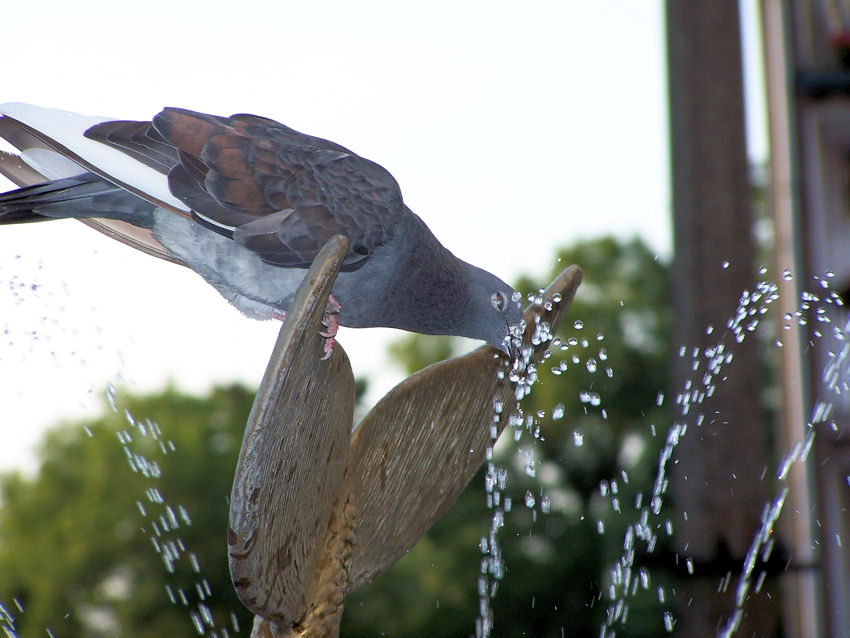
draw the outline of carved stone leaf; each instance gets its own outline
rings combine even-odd
[[[489,426],[493,419],[492,396],[504,394],[505,381],[497,385],[497,368],[506,366],[503,358],[493,346],[485,346],[469,356],[435,364],[402,382],[377,404],[356,430],[352,442],[351,488],[356,505],[357,524],[351,576],[353,589],[370,580],[403,554],[452,504],[481,464],[490,439]]]
[[[503,417],[497,428],[504,427],[506,416],[515,408],[514,387],[507,380],[507,359],[491,346],[485,346],[465,356],[437,363],[411,376],[388,393],[361,422],[352,437],[349,481],[356,510],[356,525],[350,577],[352,590],[374,578],[392,564],[420,538],[454,502],[485,459],[486,446],[491,443],[491,426],[494,422],[493,400],[497,397],[503,404]],[[581,270],[574,266],[566,269],[543,294],[548,299],[559,298],[550,310],[532,305],[525,313],[527,328],[522,342],[533,350],[530,359],[533,363],[541,360],[548,341],[532,345],[537,327],[547,322],[549,334],[554,332],[568,308],[581,280]],[[505,371],[505,379],[499,379],[497,373],[500,368]]]
[[[284,627],[299,623],[317,602],[312,579],[320,571],[331,519],[344,492],[344,478],[347,465],[354,399],[354,380],[347,357],[338,343],[329,361],[322,361],[321,318],[336,275],[349,243],[340,237],[331,240],[308,273],[281,330],[246,428],[232,492],[228,540],[231,574],[238,593],[244,604],[255,613]]]

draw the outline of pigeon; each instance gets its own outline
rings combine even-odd
[[[244,314],[257,319],[283,318],[307,269],[325,243],[337,233],[347,237],[350,244],[328,304],[324,322],[325,357],[330,355],[338,325],[360,328],[389,327],[417,333],[461,336],[482,340],[510,354],[512,328],[522,320],[518,294],[497,276],[458,259],[439,242],[423,221],[405,205],[398,183],[386,169],[334,142],[304,134],[268,118],[246,114],[223,117],[168,107],[146,122],[87,116],[19,103],[0,104],[0,134],[18,153],[0,151],[0,172],[21,188],[0,194],[0,225],[72,217],[151,255],[190,267]]]

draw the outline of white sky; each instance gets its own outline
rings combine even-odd
[[[549,271],[555,247],[602,234],[642,235],[663,258],[671,254],[662,0],[531,0],[524,2],[433,0],[315,0],[311,2],[174,2],[116,3],[112,0],[4,2],[0,38],[16,60],[0,69],[1,101],[22,101],[89,114],[146,120],[167,104],[223,115],[245,111],[277,119],[301,131],[332,139],[387,167],[400,183],[406,201],[455,254],[510,280],[522,273],[542,274]],[[97,406],[105,384],[119,375],[131,390],[156,390],[172,379],[180,388],[201,392],[212,383],[239,380],[255,385],[261,376],[280,324],[245,320],[193,273],[119,245],[78,223],[66,221],[0,229],[0,468],[25,464],[41,430],[62,415],[76,416]],[[357,373],[380,374],[384,390],[392,367],[383,350],[389,330],[342,331],[340,337]],[[751,155],[764,157],[763,123],[752,128]],[[746,25],[753,25],[755,0],[743,0]],[[751,101],[751,119],[761,123],[758,99]],[[749,76],[752,97],[760,91],[758,74]]]

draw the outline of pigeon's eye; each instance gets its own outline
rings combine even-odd
[[[505,294],[501,292],[496,292],[491,295],[491,302],[494,308],[499,311],[504,311],[507,306],[507,298]]]

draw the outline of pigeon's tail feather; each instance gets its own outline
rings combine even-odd
[[[57,218],[87,218],[92,217],[129,222],[144,228],[151,227],[154,205],[89,172],[84,172],[78,175],[24,187],[10,192],[0,194],[0,223],[17,223]]]
[[[23,186],[45,181],[47,179],[40,173],[24,161],[20,155],[13,153],[4,151],[0,151],[0,174],[18,186]],[[4,121],[0,118],[0,122]]]
[[[174,256],[153,237],[152,230],[156,206],[90,172],[84,172],[76,176],[38,183],[0,194],[0,225],[13,224],[67,218],[76,218],[91,227],[117,240],[156,257],[181,264]],[[21,181],[27,182],[33,175],[23,175]],[[8,171],[0,169],[0,173],[8,177]]]
[[[48,207],[61,201],[62,194],[80,186],[80,180],[73,178],[69,179],[39,183],[0,194],[0,224],[9,224],[49,220],[64,216],[56,214],[50,215],[42,214],[39,210],[40,206]],[[79,198],[75,195],[71,195],[72,201]],[[63,215],[68,218],[74,215]],[[4,170],[4,175],[8,176]]]

